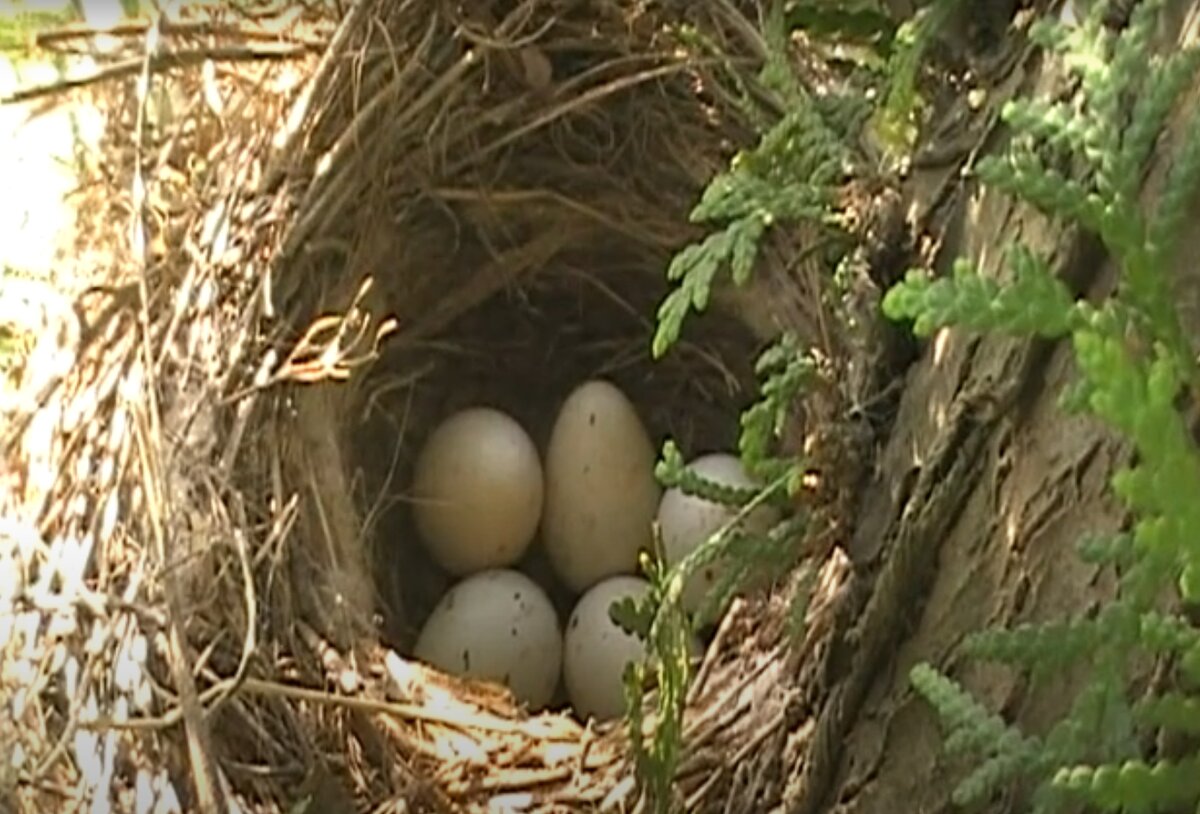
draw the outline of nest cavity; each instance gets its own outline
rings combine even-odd
[[[654,309],[664,293],[662,257],[656,251],[640,256],[599,235],[568,247],[545,268],[537,270],[454,319],[447,328],[428,339],[395,336],[365,378],[347,415],[355,419],[345,431],[353,444],[347,454],[362,487],[352,497],[369,549],[366,561],[374,577],[387,640],[403,650],[411,644],[420,626],[451,580],[432,564],[413,527],[408,490],[415,455],[434,425],[458,410],[479,404],[503,410],[527,428],[543,451],[559,406],[574,387],[587,379],[604,378],[618,385],[631,398],[657,445],[671,437],[686,451],[735,450],[738,413],[751,393],[755,339],[735,318],[717,313],[706,318],[676,352],[656,364],[648,359]],[[519,566],[549,589],[565,621],[573,597],[557,588],[540,547],[535,544]]]
[[[373,11],[385,17],[345,47],[363,60],[332,65],[318,86],[329,97],[313,107],[306,142],[324,146],[325,163],[303,194],[305,204],[280,248],[280,287],[298,326],[352,303],[395,328],[349,381],[296,392],[297,420],[285,464],[298,482],[320,481],[299,532],[310,561],[295,585],[308,586],[305,613],[336,641],[375,625],[391,644],[406,648],[449,582],[417,543],[406,495],[414,456],[433,426],[459,408],[488,404],[514,415],[543,449],[557,409],[571,388],[594,376],[612,380],[631,397],[657,444],[672,437],[688,455],[735,448],[739,413],[754,394],[752,364],[759,340],[735,310],[715,308],[691,321],[686,337],[661,361],[650,360],[656,310],[668,290],[665,272],[675,251],[703,235],[687,218],[702,188],[750,133],[705,91],[706,74],[695,60],[679,57],[672,27],[643,9],[599,3],[565,9],[525,3],[502,14],[417,16],[404,4]],[[545,574],[536,544],[524,568]]]

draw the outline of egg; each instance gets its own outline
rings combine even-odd
[[[645,643],[612,621],[609,611],[614,602],[629,597],[640,600],[650,589],[649,583],[642,578],[630,576],[614,576],[601,581],[584,593],[573,609],[565,629],[563,655],[563,676],[567,694],[572,706],[581,718],[592,716],[600,720],[618,717],[624,710],[622,674],[627,664],[641,659],[645,654]]]
[[[414,519],[419,535],[435,561],[457,577],[513,564],[522,557],[536,533],[544,498],[543,472],[536,445],[517,421],[499,410],[475,406],[453,414],[433,431],[416,459],[413,481]]]
[[[625,708],[623,674],[627,664],[641,660],[647,654],[645,643],[613,621],[610,612],[614,603],[626,598],[642,600],[650,589],[649,582],[639,577],[620,575],[605,579],[590,588],[576,603],[565,629],[563,655],[563,677],[568,699],[580,718],[612,719],[623,714]],[[689,657],[694,659],[702,655],[703,649],[699,639],[694,635],[689,638]],[[649,654],[649,664],[655,664],[655,655]]]
[[[677,487],[664,492],[658,509],[657,518],[665,559],[668,565],[674,566],[732,520],[739,511],[734,507],[686,494]],[[722,452],[697,457],[688,467],[705,479],[721,484],[739,487],[754,487],[759,485],[746,472],[738,457]],[[692,574],[685,585],[681,599],[685,609],[693,613],[699,611],[710,593],[723,578],[726,566],[719,560]],[[743,531],[765,535],[779,520],[779,512],[771,506],[763,505],[754,510],[742,523]]]
[[[539,586],[522,573],[509,569],[492,569],[471,576],[456,584],[444,595],[421,630],[413,652],[415,658],[445,672],[460,676],[493,681],[507,686],[519,700],[536,709],[549,703],[557,686],[562,665],[562,633],[552,604]]]
[[[654,474],[656,450],[634,406],[619,388],[604,380],[590,380],[577,387],[565,400],[556,418],[545,455],[545,501],[541,535],[553,567],[570,590],[579,593],[606,577],[637,571],[639,550],[652,548],[652,524],[662,492]]]

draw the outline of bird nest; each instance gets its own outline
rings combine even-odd
[[[85,300],[62,374],[40,385],[41,409],[12,424],[5,440],[12,478],[4,543],[15,574],[0,683],[21,690],[12,705],[15,759],[0,787],[20,810],[59,810],[64,800],[110,795],[118,809],[152,794],[188,810],[296,811],[497,811],[633,810],[646,804],[622,723],[583,724],[565,712],[530,713],[501,687],[442,675],[406,657],[416,631],[450,581],[415,542],[406,492],[414,454],[433,425],[457,408],[484,403],[511,412],[543,446],[557,405],[579,381],[604,376],[627,392],[657,443],[671,437],[688,455],[735,447],[738,415],[756,397],[753,362],[763,343],[783,329],[814,337],[813,297],[790,265],[787,237],[763,253],[765,291],[721,292],[663,360],[648,354],[672,254],[703,235],[687,217],[706,182],[755,137],[722,76],[752,76],[764,55],[753,26],[734,4],[682,4],[674,12],[633,2],[451,4],[362,0],[343,18],[312,19],[284,61],[217,74],[201,66],[173,77],[174,94],[198,102],[153,133],[136,87],[112,92],[111,149],[124,169],[108,182],[131,193],[96,203],[97,231],[141,213],[132,243],[120,243],[97,305]],[[819,563],[825,600],[810,605],[807,637],[785,648],[793,580],[735,603],[716,630],[691,686],[675,789],[688,810],[766,810],[804,786],[815,681],[799,667],[828,636],[828,607],[847,565],[836,558]],[[684,45],[709,40],[713,58]],[[544,572],[536,552],[521,567]]]

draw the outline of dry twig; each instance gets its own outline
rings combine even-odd
[[[51,83],[24,88],[0,98],[0,104],[15,104],[64,93],[89,86],[199,65],[209,62],[275,61],[300,58],[320,52],[315,45],[248,45],[184,49],[158,53],[151,59],[133,58],[110,65],[81,76],[65,78]]]

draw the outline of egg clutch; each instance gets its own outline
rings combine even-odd
[[[604,380],[588,380],[574,389],[559,408],[543,457],[528,432],[507,413],[488,407],[469,407],[446,418],[432,431],[416,460],[411,491],[416,532],[433,560],[459,580],[442,596],[419,633],[413,656],[448,673],[501,682],[532,709],[550,705],[561,676],[570,703],[580,717],[614,718],[623,711],[622,674],[626,664],[643,656],[645,644],[612,621],[608,609],[624,597],[642,597],[651,586],[637,574],[640,552],[653,550],[655,521],[668,565],[674,565],[732,519],[734,509],[671,489],[663,491],[654,474],[657,452],[633,404],[619,388]],[[516,566],[538,536],[557,580],[577,597],[564,629],[545,590]],[[694,459],[689,466],[705,479],[733,486],[753,486],[736,455],[712,453]],[[690,612],[696,611],[722,576],[719,562],[695,574],[684,588],[683,605]],[[774,509],[764,505],[745,520],[748,531],[766,532],[778,519]]]

